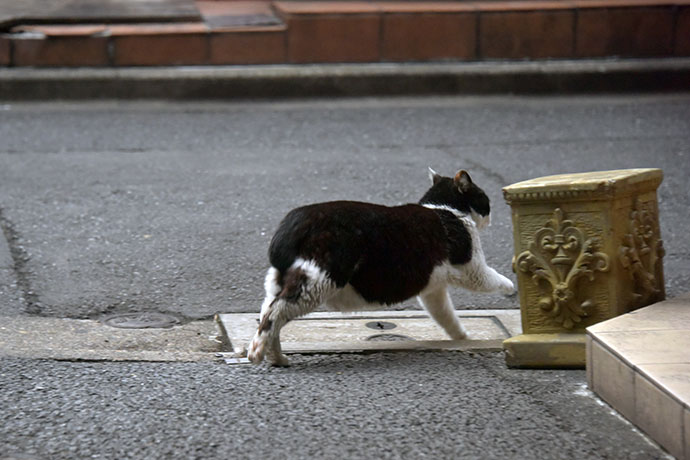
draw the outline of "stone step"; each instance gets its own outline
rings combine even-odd
[[[679,459],[690,460],[690,294],[677,298],[660,302],[587,328],[587,375],[589,387],[621,414],[645,432],[672,455]]]

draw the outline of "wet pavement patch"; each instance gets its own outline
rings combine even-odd
[[[366,340],[371,341],[411,341],[416,340],[405,335],[395,334],[374,334],[374,335],[367,337]]]
[[[180,324],[180,320],[176,317],[172,315],[155,312],[142,312],[138,313],[127,313],[108,315],[101,320],[104,324],[113,327],[127,329],[165,328],[170,328]]]

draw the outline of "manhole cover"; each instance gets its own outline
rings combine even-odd
[[[407,336],[396,334],[376,334],[366,338],[367,341],[388,341],[386,342],[395,341],[412,341],[416,340]]]
[[[133,329],[154,328],[170,328],[180,323],[179,319],[174,316],[161,313],[148,312],[142,313],[127,313],[111,315],[103,319],[102,322],[110,327]]]
[[[397,327],[396,324],[390,322],[382,321],[372,321],[367,323],[366,322],[365,326],[371,329],[378,330],[388,330],[393,329]]]

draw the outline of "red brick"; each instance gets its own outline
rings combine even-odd
[[[117,36],[169,35],[205,34],[208,30],[207,26],[200,22],[194,22],[190,23],[153,23],[131,24],[111,25],[107,28],[111,36]]]
[[[480,42],[479,46],[481,58],[504,59],[545,58],[558,58],[571,57],[573,53],[573,31],[574,15],[573,11],[512,11],[480,13]]]
[[[654,6],[671,6],[687,0],[571,0],[574,4],[576,8],[582,9],[601,8],[611,8],[630,7],[637,6],[635,7]]]
[[[354,1],[279,1],[273,3],[276,9],[281,15],[288,16],[298,15],[302,16],[307,15],[334,15],[357,14],[375,14],[379,12],[377,5],[368,2]]]
[[[103,37],[79,36],[55,36],[40,38],[17,38],[13,40],[14,53],[13,54],[14,66],[26,66],[49,67],[64,66],[68,67],[85,66],[107,66],[109,62],[107,47],[107,38]]]
[[[380,28],[380,19],[378,15],[343,14],[345,15],[303,16],[294,16],[289,19],[287,40],[288,50],[288,61],[295,63],[310,63],[319,62],[329,63],[342,62],[370,62],[379,60]]]
[[[10,65],[11,61],[11,42],[7,37],[0,36],[0,66],[6,66]]]
[[[525,1],[490,1],[480,2],[475,4],[478,11],[483,12],[491,12],[537,11],[570,10],[574,8],[573,4],[571,2],[564,0],[549,1],[539,0],[527,0]]]
[[[673,9],[669,7],[632,7],[630,8],[607,8],[583,9],[578,12],[575,53],[579,57],[627,56],[631,57],[658,56],[664,56],[673,54]]]
[[[208,53],[208,43],[206,35],[187,34],[189,35],[137,35],[113,37],[114,51],[113,63],[117,66],[145,66],[168,65],[199,65],[207,63]]]
[[[140,24],[114,25],[109,27],[113,48],[113,63],[118,66],[190,65],[198,65],[205,64],[208,60],[208,28],[202,23],[162,23],[160,24]]]
[[[477,11],[474,3],[447,2],[423,1],[384,1],[375,3],[375,6],[383,13],[448,13],[471,12]]]
[[[239,30],[235,32],[229,32],[215,33],[210,36],[210,64],[267,64],[284,63],[286,59],[285,27],[274,27],[272,28],[258,28],[254,30]]]
[[[474,59],[476,55],[476,37],[477,17],[475,13],[451,14],[392,14],[383,16],[382,59],[398,61],[414,60],[455,59]]]
[[[678,12],[677,18],[675,40],[675,55],[680,56],[690,56],[690,8],[680,8]]]

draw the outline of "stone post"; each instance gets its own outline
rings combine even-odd
[[[514,247],[513,268],[517,276],[523,334],[504,341],[507,364],[512,367],[585,367],[585,328],[599,322],[665,299],[662,260],[664,253],[658,222],[657,188],[662,180],[662,171],[658,169],[629,169],[542,177],[510,185],[503,189],[505,199],[511,207],[514,232]]]

